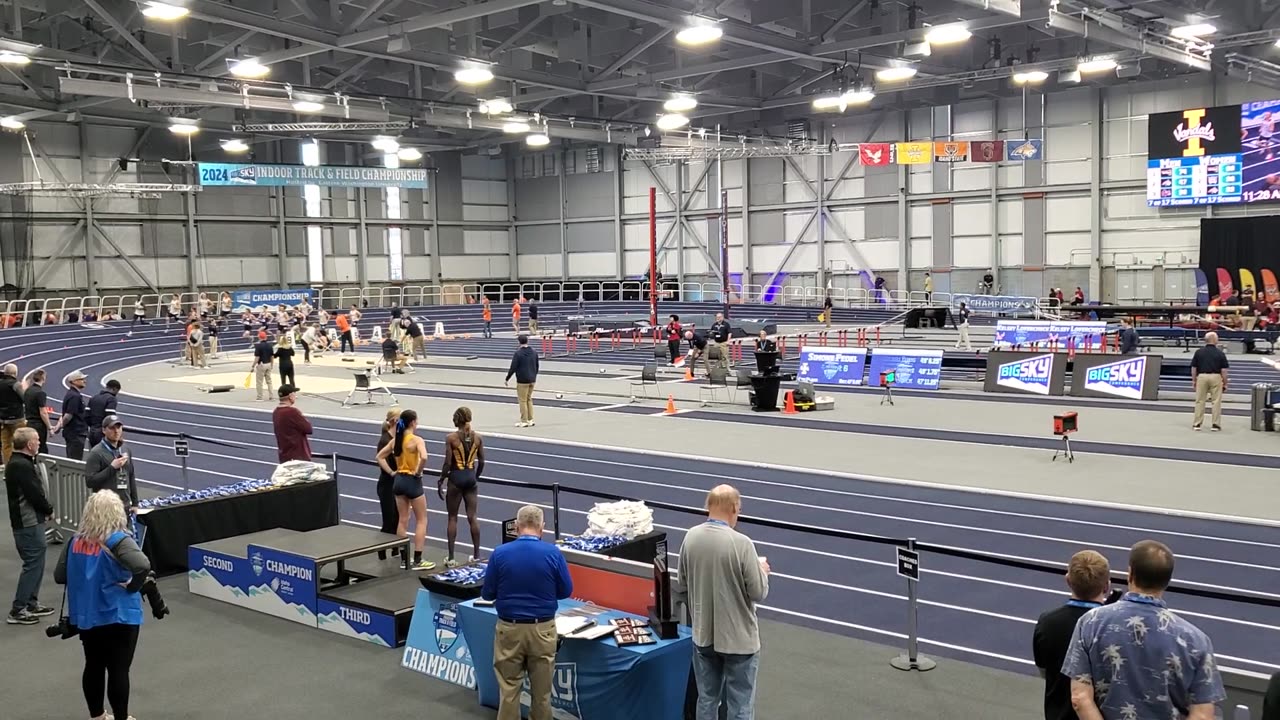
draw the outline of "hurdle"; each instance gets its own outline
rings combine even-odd
[[[847,347],[848,339],[848,329],[843,329],[838,331],[837,332],[837,340],[839,347]]]

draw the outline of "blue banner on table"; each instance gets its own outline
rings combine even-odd
[[[905,389],[935,390],[939,388],[943,354],[943,350],[890,349],[881,347],[871,352],[868,385],[879,386],[882,373],[895,372],[894,387]]]
[[[345,166],[320,166],[222,163],[197,163],[197,179],[201,186],[215,186],[298,187],[310,185],[345,187],[428,189],[428,171],[420,168],[392,168]]]
[[[317,600],[317,625],[320,629],[388,648],[395,647],[397,641],[394,615],[334,601],[320,596]]]
[[[864,384],[864,376],[867,359],[867,350],[863,348],[835,348],[814,346],[800,348],[800,362],[797,380],[822,385],[832,385],[855,386]]]
[[[1064,351],[1068,349],[1068,342],[1072,340],[1077,348],[1088,347],[1101,349],[1106,330],[1106,323],[1101,321],[1028,321],[1000,320],[996,326],[994,346],[998,348],[1025,347],[1050,349],[1055,346]]]
[[[468,688],[476,688],[476,675],[471,653],[466,638],[461,632],[457,612],[457,600],[425,590],[418,590],[414,612],[402,658],[402,667],[442,680]]]
[[[984,391],[1046,396],[1064,394],[1065,384],[1066,353],[1047,353],[992,351],[987,356],[984,386]]]
[[[958,293],[952,295],[952,308],[958,308],[963,301],[971,312],[998,313],[1022,313],[1031,314],[1035,312],[1039,299],[1032,297],[1006,296]]]
[[[264,308],[269,308],[273,310],[280,305],[295,307],[305,301],[309,304],[314,304],[314,291],[310,289],[301,289],[279,290],[261,289],[263,290],[236,290],[231,293],[233,306],[238,312],[247,309],[258,310]]]
[[[249,545],[248,552],[250,565],[253,575],[250,593],[254,601],[255,610],[316,627],[317,580],[315,563],[312,559],[264,547]]]
[[[1086,354],[1076,356],[1072,371],[1071,394],[1077,396],[1104,397],[1116,397],[1139,400],[1157,400],[1163,358],[1159,355],[1144,355],[1116,356]]]

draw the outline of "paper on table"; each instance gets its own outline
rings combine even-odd
[[[555,620],[557,635],[567,635],[585,626],[591,622],[589,618],[581,617],[575,617],[557,616]]]
[[[611,635],[616,631],[616,627],[608,624],[602,624],[583,629],[569,637],[576,639],[581,639],[592,640]]]

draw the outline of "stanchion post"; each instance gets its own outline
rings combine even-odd
[[[553,518],[553,528],[555,540],[560,540],[560,486],[558,482],[552,484]]]
[[[332,474],[336,485],[339,477],[338,460],[338,454],[335,452],[331,454],[332,470]],[[341,508],[342,500],[341,498],[342,494],[339,486],[337,494],[338,514],[340,524],[342,513]]]
[[[180,458],[181,468],[181,472],[183,480],[183,486],[184,492],[190,492],[190,487],[188,473],[188,459],[185,453]],[[179,439],[186,441],[188,437],[183,433],[179,433]]]
[[[918,597],[917,590],[918,580],[907,575],[908,620],[907,639],[907,653],[893,658],[890,662],[891,666],[900,670],[925,672],[936,668],[936,662],[929,658],[920,656],[918,652]],[[914,571],[917,578],[919,577],[919,564],[915,538],[908,538],[906,550],[916,558]],[[900,560],[899,565],[899,574],[905,574]]]

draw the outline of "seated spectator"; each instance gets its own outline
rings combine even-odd
[[[1047,611],[1040,616],[1033,634],[1033,658],[1045,681],[1044,716],[1046,720],[1078,720],[1071,701],[1071,681],[1061,671],[1077,621],[1089,611],[1102,606],[1108,595],[1111,585],[1109,564],[1105,557],[1095,551],[1085,550],[1074,554],[1069,563],[1065,580],[1072,594],[1066,604]]]
[[[97,314],[93,309],[89,309],[84,312],[82,319],[82,322],[95,322],[97,319]]]
[[[383,340],[382,347],[383,361],[392,367],[394,373],[399,374],[403,374],[408,360],[405,354],[402,352],[400,344],[389,336]]]
[[[1129,561],[1129,590],[1114,604],[1091,610],[1078,620],[1061,672],[1071,680],[1071,702],[1080,720],[1110,720],[1182,718],[1189,720],[1215,720],[1216,705],[1227,698],[1208,636],[1185,619],[1169,610],[1163,595],[1173,576],[1174,555],[1166,545],[1147,539],[1132,546]]]

